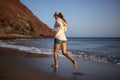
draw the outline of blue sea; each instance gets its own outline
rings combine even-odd
[[[67,46],[67,52],[73,56],[78,58],[94,60],[95,61],[99,61],[110,62],[115,64],[120,65],[120,38],[103,37],[68,37]],[[27,52],[37,54],[42,54],[53,55],[54,38],[41,38],[39,39],[20,39],[4,40],[0,40],[0,47],[3,47],[16,49],[18,50]],[[61,48],[59,51],[59,56],[63,56],[61,52]]]

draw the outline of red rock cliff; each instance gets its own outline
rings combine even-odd
[[[0,0],[0,38],[11,38],[26,37],[38,38],[41,37],[52,37],[53,35],[53,34],[50,28],[45,24],[41,21],[34,15],[33,14],[29,9],[18,0]]]

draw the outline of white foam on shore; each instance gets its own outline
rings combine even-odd
[[[43,48],[31,47],[18,45],[10,44],[6,42],[0,41],[0,47],[8,48],[15,49],[20,50],[18,51],[23,51],[31,53],[40,54],[54,55],[53,54],[53,49],[47,49]],[[64,57],[61,52],[61,50],[59,50],[59,54],[58,55],[62,57]]]
[[[28,52],[31,53],[44,54],[48,54],[49,55],[53,54],[53,50],[51,49],[45,49],[33,47],[22,46],[18,45],[6,44],[8,43],[2,42],[0,40],[0,47],[10,48],[15,49],[22,51]]]
[[[11,44],[0,40],[0,47],[9,48],[16,49],[21,51],[30,52],[28,53],[42,54],[53,55],[53,49],[41,48],[34,47],[24,46]],[[74,57],[76,57],[84,59],[88,59],[96,61],[110,62],[114,63],[120,66],[120,62],[117,62],[108,57],[96,55],[90,55],[84,52],[76,52],[78,53],[71,52],[67,52],[70,54]],[[62,54],[61,50],[59,50],[59,54],[58,55],[62,57],[64,57]]]

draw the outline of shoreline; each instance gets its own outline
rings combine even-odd
[[[78,62],[79,67],[78,70],[74,70],[73,65],[66,57],[59,57],[59,68],[57,69],[52,68],[51,65],[54,63],[53,56],[45,55],[30,53],[13,49],[7,48],[1,48],[0,46],[0,64],[2,64],[2,66],[0,66],[0,80],[35,80],[70,80],[94,80],[92,79],[101,80],[120,80],[120,67],[119,67],[114,64],[102,62],[92,61],[93,60],[88,60],[77,58],[75,58]]]
[[[17,56],[27,58],[40,58],[49,57],[46,55],[38,55],[24,52],[13,49],[5,48],[1,48],[0,46],[0,80],[68,80],[68,79],[63,77],[57,76],[57,79],[55,79],[55,75],[45,72],[39,70],[39,71],[23,63],[22,63],[15,58],[15,56]]]

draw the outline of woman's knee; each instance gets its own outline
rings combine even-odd
[[[65,55],[67,54],[66,51],[62,51],[62,54]]]
[[[59,51],[54,51],[54,55],[55,53],[57,56],[58,52]]]
[[[58,50],[56,48],[54,51],[54,54],[58,54]]]

